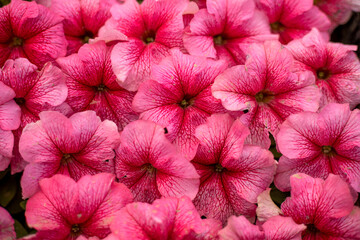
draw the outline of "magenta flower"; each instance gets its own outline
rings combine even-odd
[[[319,99],[321,94],[315,84],[315,79],[311,72],[307,71],[301,72],[293,72],[293,59],[289,51],[283,49],[280,43],[274,42],[265,42],[263,46],[255,44],[250,47],[245,65],[235,66],[228,69],[217,77],[212,88],[213,96],[218,99],[221,99],[224,107],[232,111],[238,111],[249,110],[249,113],[242,116],[242,120],[249,126],[251,135],[248,139],[248,143],[257,144],[266,148],[270,147],[270,141],[268,136],[268,132],[274,135],[278,132],[280,124],[292,113],[296,113],[304,111],[317,111]]]
[[[68,43],[67,55],[77,52],[82,45],[89,42],[89,40],[96,37],[99,30],[111,16],[110,9],[114,4],[124,2],[119,0],[69,0],[65,1],[61,0],[51,0],[51,3],[49,7],[53,12],[64,18],[63,24],[65,36]]]
[[[338,25],[340,24],[344,24],[348,21],[351,16],[352,12],[353,11],[357,12],[360,11],[360,2],[356,0],[314,0],[314,4],[319,7],[319,9],[325,13],[332,21],[332,28],[334,28]]]
[[[315,6],[313,6],[314,0],[280,0],[276,1],[262,0],[256,0],[258,8],[263,11],[267,15],[270,22],[271,29],[273,33],[278,33],[280,36],[280,42],[285,44],[294,39],[297,39],[302,37],[309,32],[310,32],[313,27],[317,28],[322,34],[324,38],[329,39],[328,31],[329,31],[331,23],[327,16]]]
[[[111,10],[112,16],[107,22],[104,27],[99,33],[100,38],[108,41],[117,40],[124,40],[115,45],[111,55],[111,60],[113,65],[113,69],[121,86],[128,90],[133,91],[137,90],[140,83],[148,78],[153,64],[158,64],[165,56],[169,55],[169,49],[175,47],[183,47],[182,36],[184,26],[182,13],[188,5],[187,1],[182,0],[178,1],[160,0],[146,0],[140,5],[135,1],[126,1],[123,5],[114,5]]]
[[[78,181],[82,176],[89,174],[93,175],[102,172],[107,172],[114,173],[114,159],[115,155],[114,150],[118,144],[119,140],[119,136],[117,128],[113,122],[106,120],[102,122],[93,111],[87,111],[75,114],[68,118],[58,112],[47,111],[40,113],[40,120],[35,123],[28,124],[24,129],[20,141],[20,152],[24,159],[31,164],[26,166],[21,182],[24,198],[32,196],[38,189],[38,183],[41,179],[53,176],[58,173],[67,175]]]
[[[80,236],[88,238],[93,237],[105,238],[111,232],[109,227],[115,217],[125,205],[132,202],[132,193],[122,184],[114,181],[115,177],[111,174],[106,173],[103,173],[92,176],[88,175],[81,178],[76,182],[68,176],[60,175],[56,175],[51,178],[40,180],[40,190],[32,197],[27,202],[25,215],[28,225],[37,230],[37,239],[45,239],[49,240],[56,239],[75,239]]]
[[[20,124],[20,120],[21,112],[20,108],[13,99],[16,95],[14,91],[9,87],[0,81],[0,93],[1,91],[0,100],[0,171],[5,170],[8,166],[11,160],[14,144],[14,138],[13,133],[10,131],[18,128]]]
[[[116,154],[115,167],[116,175],[120,181],[130,188],[134,195],[134,200],[137,201],[152,203],[154,200],[163,197],[180,197],[185,195],[192,199],[196,196],[199,186],[199,177],[193,165],[179,153],[166,137],[164,128],[150,121],[138,120],[126,126],[120,137],[120,146]]]
[[[307,174],[313,177],[325,179],[331,173],[339,175],[353,187],[356,191],[360,192],[360,162],[359,158],[360,150],[360,114],[359,110],[350,111],[348,104],[336,104],[332,103],[327,105],[318,113],[311,113],[307,112],[291,115],[283,124],[276,138],[277,142],[277,146],[283,155],[280,159],[275,182],[276,186],[283,191],[288,191],[290,188],[289,179],[291,175],[298,172]]]
[[[245,54],[244,52],[251,43],[278,39],[277,35],[271,35],[269,25],[265,15],[254,9],[256,8],[253,0],[249,1],[241,0],[215,0],[211,1],[207,1],[207,9],[202,9],[196,13],[189,26],[185,29],[184,40],[184,45],[191,55],[195,55],[226,60],[230,66],[245,63]]]
[[[213,97],[210,90],[216,76],[217,76],[226,69],[226,64],[222,61],[214,61],[209,59],[182,54],[179,50],[174,49],[171,56],[163,60],[160,65],[154,66],[152,74],[152,79],[147,81],[142,84],[134,98],[133,105],[133,109],[140,113],[140,119],[155,121],[158,124],[167,128],[168,132],[167,136],[169,140],[179,147],[181,151],[188,160],[191,160],[195,155],[198,143],[198,141],[194,135],[196,127],[201,124],[213,113],[221,113],[226,111],[222,106],[220,101]]]
[[[208,219],[202,220],[196,210],[190,199],[186,197],[180,198],[166,198],[155,200],[153,204],[151,205],[147,203],[135,203],[129,204],[121,210],[113,222],[110,227],[113,234],[119,239],[130,239],[134,240],[155,239],[170,239],[174,240],[195,239],[203,240],[208,239],[216,239],[217,232],[221,227],[220,222],[212,219]]]
[[[11,170],[13,174],[22,171],[26,164],[20,155],[18,147],[18,143],[23,129],[28,123],[37,121],[40,112],[45,110],[54,109],[61,109],[60,105],[64,102],[67,96],[67,88],[65,82],[65,78],[60,69],[49,63],[48,63],[39,71],[37,67],[29,62],[28,59],[20,58],[15,60],[8,60],[0,72],[0,82],[2,82],[11,88],[15,93],[14,99],[16,103],[21,109],[21,120],[20,127],[13,130],[14,138],[14,148],[11,160]]]
[[[299,224],[305,224],[308,228],[302,234],[302,239],[308,240],[313,239],[357,239],[360,235],[360,208],[353,205],[353,198],[347,184],[338,176],[330,174],[325,181],[318,178],[313,178],[304,174],[301,173],[293,175],[290,179],[291,183],[291,197],[288,197],[281,206],[284,215],[292,217],[295,222]]]
[[[360,63],[356,55],[353,51],[357,51],[357,46],[351,45],[345,45],[337,43],[326,42],[321,36],[317,29],[313,29],[312,31],[301,39],[290,42],[286,48],[292,53],[295,60],[295,70],[300,71],[308,70],[314,73],[316,77],[316,82],[322,93],[322,97],[320,101],[320,108],[330,102],[349,103],[351,108],[353,108],[360,103]]]
[[[45,63],[54,61],[57,57],[65,56],[67,45],[63,30],[62,19],[53,13],[45,7],[34,2],[30,2],[19,0],[12,0],[10,4],[0,8],[0,67],[3,66],[6,60],[22,57],[29,58],[27,59],[41,69]]]
[[[92,45],[87,44],[81,47],[78,54],[74,54],[65,58],[61,58],[57,60],[67,78],[67,84],[69,91],[67,102],[75,112],[87,110],[94,110],[102,120],[108,119],[114,121],[121,131],[129,122],[137,119],[138,115],[132,109],[132,101],[135,94],[120,87],[116,81],[116,77],[112,70],[110,58],[111,48],[107,47],[104,42],[98,42]]]
[[[12,240],[16,239],[16,235],[14,229],[14,221],[11,216],[4,208],[0,207],[0,239],[7,240]]]
[[[254,217],[255,213],[256,203],[258,194],[264,191],[271,183],[276,170],[276,163],[271,152],[256,146],[243,146],[249,131],[240,121],[239,119],[234,121],[229,115],[219,114],[215,114],[208,118],[206,123],[197,127],[195,135],[200,142],[196,155],[192,162],[201,177],[201,181],[199,191],[193,202],[200,215],[210,218],[220,219],[224,224],[230,215],[244,215],[249,218]]]
[[[288,217],[276,216],[271,218],[267,221],[260,227],[252,224],[243,216],[237,217],[233,216],[229,218],[227,226],[223,229],[219,231],[220,240],[294,240],[301,239],[301,232],[307,228],[304,224],[296,224],[292,218]]]

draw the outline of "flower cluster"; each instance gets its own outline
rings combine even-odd
[[[356,107],[360,102],[360,63],[355,53],[357,46],[329,42],[330,33],[339,24],[345,23],[353,10],[360,10],[359,0],[143,0],[38,0],[34,1],[12,0],[0,10],[0,172],[11,168],[11,174],[21,173],[22,198],[26,200],[25,215],[27,227],[36,230],[22,239],[71,240],[176,239],[180,240],[305,239],[360,239],[360,208],[354,205],[360,190],[360,112]],[[15,240],[14,218],[0,206],[0,239]],[[276,201],[271,196],[273,190],[289,192],[285,201]]]

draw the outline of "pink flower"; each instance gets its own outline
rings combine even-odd
[[[28,124],[24,129],[20,141],[20,152],[24,159],[31,164],[26,166],[21,182],[24,198],[31,197],[38,189],[38,184],[39,180],[49,177],[59,173],[69,176],[77,180],[83,176],[89,174],[93,175],[100,172],[107,172],[114,173],[114,159],[115,155],[114,150],[118,144],[119,138],[117,127],[113,122],[106,120],[102,122],[93,111],[87,111],[75,114],[68,118],[58,112],[47,111],[40,113],[40,120],[35,123]]]
[[[156,200],[152,205],[145,203],[132,203],[123,208],[110,226],[112,233],[119,239],[130,239],[134,240],[155,239],[170,239],[174,240],[195,239],[203,240],[208,239],[216,239],[217,232],[221,227],[220,222],[212,219],[208,219],[202,220],[196,210],[190,199],[186,197],[180,198],[165,198]]]
[[[302,239],[308,240],[313,239],[357,239],[360,235],[360,208],[353,206],[353,198],[350,192],[348,185],[338,176],[330,174],[325,181],[318,178],[313,178],[304,174],[300,173],[294,175],[290,178],[291,184],[291,197],[287,198],[281,206],[284,215],[292,217],[295,222],[299,224],[304,224],[308,227],[302,234]]]
[[[174,49],[171,56],[163,60],[160,65],[154,66],[152,74],[152,79],[144,82],[135,96],[133,102],[133,109],[140,113],[140,118],[146,120],[151,120],[158,124],[167,128],[168,132],[167,136],[169,140],[178,146],[187,159],[191,160],[195,155],[198,143],[198,141],[194,135],[196,127],[201,124],[213,113],[227,112],[222,106],[220,101],[215,99],[211,94],[210,88],[214,81],[215,77],[226,69],[226,64],[222,61],[214,61],[209,59],[182,54],[178,49]]]
[[[223,229],[219,231],[220,240],[285,240],[301,240],[301,232],[307,227],[303,224],[296,224],[292,218],[288,217],[276,216],[271,218],[260,227],[256,226],[252,224],[243,216],[237,217],[233,216],[229,218],[227,226]]]
[[[22,171],[26,164],[20,155],[18,148],[19,139],[23,129],[28,123],[37,121],[40,112],[45,110],[58,108],[65,100],[67,96],[67,88],[65,84],[65,78],[60,69],[49,63],[45,64],[43,68],[39,71],[37,67],[29,62],[27,59],[21,58],[14,60],[7,60],[4,66],[0,72],[0,82],[2,82],[11,88],[15,93],[14,99],[16,103],[21,109],[21,120],[20,127],[12,130],[15,138],[13,151],[11,161],[11,167],[12,173],[16,173]],[[19,107],[14,107],[15,109]]]
[[[313,29],[312,31],[301,39],[290,42],[286,48],[292,53],[295,60],[295,70],[300,71],[308,70],[314,73],[316,77],[316,82],[322,93],[322,97],[320,101],[320,108],[329,102],[350,103],[350,107],[353,108],[360,103],[360,63],[356,55],[353,51],[357,51],[357,46],[351,45],[345,45],[337,43],[326,42],[321,36],[317,29]]]
[[[108,119],[114,121],[121,131],[129,122],[137,119],[138,115],[132,109],[132,101],[135,94],[124,89],[119,86],[116,81],[116,77],[112,70],[110,58],[111,48],[107,47],[103,41],[93,44],[87,44],[81,47],[78,54],[74,54],[65,58],[61,58],[57,60],[67,78],[67,84],[69,91],[67,102],[73,110],[77,112],[87,110],[94,110],[102,120]]]
[[[255,9],[255,5],[253,0],[249,1],[243,0],[207,0],[207,9],[202,9],[196,13],[189,26],[185,29],[184,40],[184,45],[191,55],[195,55],[226,60],[230,66],[245,63],[245,51],[249,44],[256,42],[261,42],[272,39],[278,39],[278,36],[270,34],[270,28],[266,16]]]
[[[49,7],[53,12],[64,18],[63,24],[64,26],[64,31],[68,45],[67,51],[67,55],[77,52],[82,45],[89,42],[89,40],[97,36],[99,30],[111,16],[110,9],[113,5],[119,2],[120,4],[120,0],[70,0],[65,1],[61,0],[51,0],[51,3]]]
[[[3,66],[7,59],[13,59],[21,57],[25,57],[38,67],[42,68],[45,63],[54,61],[57,57],[65,56],[67,43],[63,31],[62,19],[53,13],[45,7],[34,2],[30,2],[18,0],[12,0],[10,4],[0,8],[0,66]]]
[[[25,215],[28,225],[37,230],[37,239],[45,239],[49,240],[56,239],[75,239],[80,236],[88,238],[93,236],[101,238],[105,238],[110,232],[110,225],[115,217],[125,205],[132,202],[132,196],[129,190],[123,184],[115,182],[113,174],[104,173],[93,176],[88,175],[81,178],[76,182],[68,176],[60,175],[56,175],[51,178],[40,180],[40,190],[32,197],[27,202]]]
[[[248,139],[249,143],[261,145],[267,149],[270,145],[270,141],[268,136],[268,132],[274,135],[278,132],[280,124],[292,113],[296,113],[304,111],[317,111],[320,94],[319,90],[316,86],[314,77],[311,72],[307,71],[294,73],[292,68],[293,64],[293,59],[289,51],[282,48],[281,43],[274,42],[265,42],[263,46],[255,44],[250,47],[245,65],[235,66],[228,69],[217,77],[212,88],[213,96],[218,99],[221,99],[224,107],[232,111],[238,111],[249,110],[249,113],[242,116],[242,120],[249,126],[251,135]]]
[[[183,46],[182,38],[182,34],[184,26],[182,13],[186,8],[188,4],[185,0],[178,1],[168,0],[145,0],[140,6],[137,1],[131,0],[122,5],[114,5],[111,10],[112,16],[99,33],[100,39],[104,39],[108,41],[117,40],[124,40],[115,45],[111,55],[111,59],[114,71],[121,86],[128,90],[133,91],[137,90],[140,83],[147,79],[150,74],[152,65],[157,64],[168,54],[170,48]]]
[[[9,87],[0,81],[0,142],[0,171],[5,170],[8,166],[10,162],[12,155],[14,143],[14,137],[11,131],[18,128],[20,124],[20,120],[21,112],[20,108],[13,99],[16,96],[14,91]]]
[[[291,115],[282,125],[276,139],[278,148],[283,155],[280,159],[275,182],[276,186],[283,191],[288,191],[290,188],[289,179],[291,175],[298,172],[307,174],[314,177],[326,179],[330,173],[337,174],[349,183],[356,191],[360,192],[360,163],[359,159],[360,153],[360,114],[359,110],[350,111],[348,104],[338,104],[332,103],[327,105],[318,113],[311,113],[307,112]]]
[[[271,183],[276,170],[276,163],[271,152],[256,146],[243,146],[249,131],[240,121],[239,119],[234,121],[229,115],[219,114],[215,114],[208,118],[206,123],[197,127],[195,135],[200,142],[196,155],[192,162],[201,177],[201,182],[198,194],[193,201],[200,215],[221,220],[224,224],[230,215],[244,215],[249,218],[255,217],[255,204],[257,200],[257,196],[267,188]]]
[[[14,240],[16,239],[16,235],[14,229],[14,221],[11,216],[4,208],[0,207],[0,239],[7,240]]]
[[[322,11],[332,20],[332,28],[334,28],[338,25],[341,24],[345,24],[349,19],[353,11],[357,12],[360,11],[360,2],[356,0],[315,0],[314,3]]]
[[[330,28],[330,21],[326,15],[315,6],[313,6],[314,0],[280,0],[276,1],[262,0],[257,0],[257,7],[264,12],[265,12],[269,19],[272,32],[280,34],[280,42],[285,44],[294,39],[297,39],[302,37],[309,32],[314,27],[318,28],[324,38],[329,39],[329,35],[328,32]]]
[[[138,120],[126,126],[120,137],[120,146],[116,154],[115,167],[116,174],[120,181],[130,188],[134,195],[135,201],[147,202],[150,203],[159,198],[163,197],[180,197],[186,195],[192,199],[196,196],[199,186],[199,177],[193,165],[181,155],[165,136],[164,128],[150,121]]]

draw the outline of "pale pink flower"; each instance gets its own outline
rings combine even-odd
[[[82,236],[91,239],[99,239],[94,237],[105,238],[110,232],[110,225],[113,221],[115,217],[125,205],[132,202],[132,193],[122,184],[114,181],[115,176],[107,173],[101,173],[93,176],[88,175],[81,178],[76,182],[68,176],[58,174],[50,178],[44,179],[40,181],[40,190],[27,201],[25,214],[28,225],[38,231],[35,239],[58,240],[72,240]]]
[[[20,57],[29,58],[27,59],[41,69],[45,63],[54,61],[57,57],[65,56],[67,44],[64,34],[62,22],[62,18],[53,13],[45,7],[35,2],[31,2],[19,0],[12,0],[10,4],[0,8],[0,67],[3,66],[7,59],[15,59]]]
[[[220,240],[301,240],[302,231],[306,229],[306,226],[303,224],[296,224],[292,218],[288,217],[276,216],[271,218],[262,225],[260,227],[252,224],[243,216],[237,217],[233,216],[229,218],[227,226],[223,229],[219,231]]]
[[[115,40],[122,40],[122,42],[117,43],[114,48],[111,55],[111,59],[114,71],[120,85],[126,89],[133,91],[137,90],[140,83],[147,79],[151,72],[152,65],[157,64],[166,56],[169,55],[169,49],[175,47],[183,47],[182,36],[184,26],[183,19],[183,13],[189,3],[184,0],[175,1],[171,0],[146,0],[139,5],[136,0],[127,1],[122,5],[114,5],[111,10],[112,16],[106,23],[99,33],[99,39],[103,39],[109,42]]]
[[[253,0],[207,0],[207,8],[199,10],[191,21],[189,25],[185,30],[184,39],[184,44],[186,48],[191,55],[195,55],[226,60],[230,66],[245,63],[245,54],[244,52],[251,43],[277,39],[279,37],[270,33],[270,27],[265,15],[255,9],[255,5]]]
[[[65,78],[60,69],[56,67],[51,63],[45,64],[43,68],[39,69],[25,58],[20,58],[13,60],[7,60],[4,66],[0,71],[0,82],[2,82],[11,88],[15,93],[14,99],[16,103],[21,109],[21,120],[20,127],[13,130],[14,138],[14,148],[11,160],[11,169],[12,173],[16,173],[22,171],[26,164],[20,155],[18,148],[18,143],[23,129],[28,123],[37,121],[40,112],[46,110],[60,108],[60,106],[65,100],[67,96],[67,88],[65,82]]]
[[[297,173],[304,173],[314,177],[326,179],[330,173],[339,175],[353,187],[356,191],[360,192],[360,111],[357,109],[350,111],[348,104],[338,104],[332,103],[327,105],[318,113],[313,113],[307,112],[291,115],[282,125],[279,132],[276,137],[277,147],[283,155],[279,160],[279,164],[275,178],[275,183],[278,188],[283,191],[288,191],[290,187],[289,179],[292,174]]]
[[[35,123],[28,124],[24,129],[20,141],[20,152],[26,162],[30,163],[25,169],[21,180],[21,184],[24,198],[30,197],[39,189],[38,184],[39,180],[52,176],[58,173],[67,175],[77,180],[83,176],[89,174],[93,175],[102,172],[107,172],[114,173],[114,159],[115,155],[114,151],[118,144],[119,140],[119,135],[115,123],[107,120],[101,122],[100,118],[92,111],[88,111],[77,113],[68,118],[58,112],[48,111],[40,113],[40,120]]]
[[[318,178],[313,178],[304,174],[300,173],[294,175],[290,178],[291,184],[291,196],[286,199],[281,206],[284,216],[289,216],[298,224],[304,224],[308,227],[302,233],[302,240],[321,239],[358,239],[360,235],[360,208],[353,205],[353,198],[350,190],[347,184],[337,175],[330,174],[325,181]]]
[[[213,96],[218,99],[221,99],[224,107],[232,111],[238,111],[249,110],[249,113],[243,115],[241,118],[250,128],[251,135],[248,139],[249,143],[261,145],[266,148],[270,147],[269,132],[274,135],[278,132],[280,124],[292,113],[296,113],[304,111],[314,111],[318,110],[318,105],[321,94],[315,83],[314,75],[309,71],[299,72],[293,72],[293,59],[290,52],[282,47],[279,42],[272,41],[266,42],[262,45],[255,44],[250,47],[245,65],[234,66],[228,69],[217,77],[212,87]]]
[[[334,28],[338,25],[341,24],[345,24],[349,19],[351,17],[352,11],[356,11],[359,12],[360,10],[360,1],[356,0],[314,0],[314,5],[318,6],[320,10],[324,12],[332,21],[332,28]]]
[[[186,197],[179,198],[166,198],[155,200],[153,204],[151,205],[147,203],[132,203],[123,208],[110,226],[112,233],[119,239],[143,240],[158,239],[185,240],[185,239],[198,240],[216,239],[217,233],[221,226],[220,222],[212,219],[208,219],[202,220],[196,210],[190,199]]]
[[[227,112],[222,106],[220,101],[214,98],[211,94],[211,86],[218,75],[226,69],[226,64],[222,61],[214,61],[209,59],[182,54],[178,49],[174,49],[171,56],[163,60],[160,65],[154,66],[151,79],[143,83],[134,98],[133,105],[133,109],[140,113],[140,118],[146,120],[151,120],[168,129],[167,138],[178,146],[187,159],[191,160],[194,156],[196,152],[198,141],[194,135],[196,127],[201,124],[213,113],[222,113]]]
[[[353,45],[345,45],[338,43],[333,43],[325,41],[317,29],[313,29],[310,33],[306,35],[301,39],[295,40],[289,43],[286,47],[292,54],[295,60],[294,69],[297,71],[303,71],[308,70],[314,73],[317,85],[320,89],[322,93],[322,97],[320,101],[320,108],[330,102],[345,103],[349,103],[351,108],[353,108],[360,103],[360,63],[356,55],[353,51],[357,51],[357,46]]]
[[[57,62],[61,67],[66,76],[66,83],[69,91],[67,101],[66,101],[75,112],[87,110],[94,110],[102,120],[108,119],[114,121],[121,131],[129,122],[137,119],[138,115],[132,109],[132,101],[135,94],[120,87],[116,81],[116,77],[113,72],[111,65],[110,56],[112,48],[108,46],[102,41],[92,44],[87,44],[81,47],[78,53],[67,57],[58,59]]]
[[[329,39],[329,31],[331,23],[327,16],[315,6],[313,4],[315,0],[256,0],[258,8],[264,12],[265,12],[269,19],[272,32],[280,34],[280,42],[285,44],[294,39],[297,39],[302,37],[309,32],[315,26],[322,34],[324,38]]]
[[[68,43],[67,55],[77,52],[84,43],[88,43],[90,39],[95,38],[98,34],[99,30],[111,16],[110,9],[113,5],[126,1],[114,0],[65,0],[67,1],[59,0],[51,0],[51,4],[47,3],[51,11],[64,18],[63,24],[65,36]]]
[[[208,118],[206,123],[197,127],[195,135],[200,142],[196,155],[192,161],[201,178],[201,182],[198,194],[193,201],[200,215],[210,218],[220,219],[224,224],[230,215],[244,215],[249,218],[253,218],[255,215],[257,196],[267,188],[271,183],[276,170],[276,163],[270,151],[261,148],[257,146],[244,146],[244,142],[250,131],[241,123],[239,119],[235,120],[228,114],[215,114]]]
[[[0,99],[0,172],[6,169],[10,163],[12,155],[14,144],[14,138],[13,133],[10,131],[18,128],[20,124],[20,120],[21,112],[20,108],[13,99],[16,95],[14,91],[9,87],[0,81],[0,94],[1,92]]]
[[[5,208],[0,207],[0,239],[5,240],[14,240],[16,239],[16,235],[14,229],[14,221],[10,214],[4,209]]]
[[[116,154],[115,167],[116,174],[120,182],[124,183],[133,192],[135,201],[147,202],[150,203],[157,199],[163,197],[180,197],[185,195],[192,199],[196,196],[199,186],[199,177],[193,165],[179,153],[166,137],[164,128],[150,121],[138,120],[126,126],[120,137],[120,146]]]

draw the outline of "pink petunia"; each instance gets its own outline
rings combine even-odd
[[[260,42],[267,40],[277,40],[279,36],[270,34],[270,27],[265,15],[255,9],[255,5],[253,0],[207,0],[207,8],[199,10],[191,21],[189,26],[185,29],[184,38],[184,44],[186,48],[191,55],[195,55],[226,60],[230,66],[245,63],[245,54],[244,52],[251,43]]]
[[[290,187],[289,179],[292,174],[299,173],[304,173],[314,177],[325,179],[331,173],[340,175],[345,180],[357,191],[360,192],[360,111],[357,109],[350,111],[348,104],[338,104],[332,103],[327,105],[318,113],[314,113],[306,112],[292,115],[283,123],[277,136],[276,137],[277,147],[283,155],[280,159],[277,172],[275,179],[275,183],[278,188],[283,191],[288,191]]]
[[[280,124],[292,113],[296,113],[304,111],[317,111],[321,93],[315,84],[315,80],[313,75],[310,71],[298,72],[293,72],[293,59],[290,52],[282,47],[279,42],[272,41],[266,42],[262,45],[255,44],[250,47],[245,65],[234,66],[228,69],[217,77],[212,87],[213,96],[221,100],[224,107],[232,111],[238,111],[249,110],[249,112],[241,117],[242,121],[246,123],[250,129],[251,135],[248,139],[249,143],[260,145],[268,149],[270,145],[269,132],[274,135],[278,132]]]
[[[115,4],[125,2],[118,0],[65,0],[67,1],[59,0],[51,0],[51,4],[48,4],[51,11],[64,18],[63,24],[65,36],[68,43],[67,51],[67,55],[77,52],[82,45],[89,42],[89,40],[97,36],[99,30],[111,16],[110,9]]]
[[[237,217],[233,216],[228,219],[228,225],[223,229],[219,231],[220,240],[301,240],[301,232],[307,228],[304,224],[296,224],[292,218],[288,217],[276,216],[271,218],[260,227],[252,224],[243,216]]]
[[[264,191],[271,183],[276,170],[276,163],[270,151],[261,148],[257,146],[244,146],[244,142],[250,131],[238,120],[234,120],[231,116],[222,114],[215,114],[208,118],[206,123],[197,127],[195,135],[200,142],[196,155],[192,162],[201,177],[201,181],[199,191],[193,202],[200,214],[206,217],[218,219],[225,223],[228,218],[232,215],[244,215],[249,218],[253,218],[255,214],[256,203],[258,194]]]
[[[353,51],[357,51],[357,46],[353,45],[345,45],[337,43],[326,42],[317,29],[313,29],[312,31],[301,39],[290,42],[286,47],[292,54],[295,60],[294,69],[297,71],[303,71],[308,70],[314,73],[316,78],[316,82],[322,93],[322,97],[320,101],[320,108],[330,102],[345,103],[349,103],[351,108],[353,108],[360,103],[360,63],[356,55]]]
[[[114,173],[114,159],[115,155],[114,151],[118,144],[119,140],[119,135],[115,123],[107,120],[101,122],[100,118],[92,111],[88,111],[77,113],[68,118],[58,112],[48,111],[40,113],[40,120],[35,123],[28,124],[24,129],[20,141],[20,152],[25,161],[29,162],[25,169],[21,181],[24,199],[32,196],[39,188],[38,183],[41,179],[53,176],[57,173],[67,175],[78,181],[82,176],[89,174],[93,175],[102,172],[107,172]]]
[[[152,203],[154,200],[163,197],[180,197],[185,195],[192,199],[196,196],[199,186],[199,177],[193,165],[179,153],[166,137],[164,128],[150,121],[138,120],[126,126],[120,137],[120,146],[116,154],[115,167],[116,175],[120,181],[130,188],[134,195],[135,201]]]
[[[145,203],[132,203],[123,208],[110,226],[112,233],[119,239],[143,240],[158,239],[185,240],[185,239],[198,240],[216,239],[217,232],[221,227],[220,222],[212,219],[208,219],[202,220],[196,210],[190,199],[186,197],[182,197],[180,198],[165,198],[156,200],[152,205]]]
[[[41,69],[45,63],[54,61],[57,57],[65,56],[67,44],[64,34],[62,20],[63,19],[53,13],[45,7],[35,2],[31,2],[19,0],[12,0],[10,4],[0,8],[0,67],[3,66],[7,59],[15,59],[21,57],[27,58],[31,62]]]
[[[350,190],[347,184],[337,175],[330,174],[325,181],[318,178],[313,178],[304,174],[301,173],[293,175],[290,179],[291,183],[291,196],[286,199],[281,206],[284,216],[290,217],[298,224],[305,224],[307,228],[302,233],[302,239],[306,240],[315,239],[358,239],[360,235],[360,208],[353,205],[353,198]]]
[[[313,5],[314,0],[256,0],[257,7],[265,13],[269,19],[272,32],[280,35],[280,42],[285,44],[291,41],[291,40],[300,38],[312,30],[312,28],[318,28],[324,38],[329,39],[328,31],[329,31],[331,23],[327,16],[317,7]]]
[[[10,163],[12,155],[14,144],[14,137],[11,131],[16,129],[19,127],[20,123],[21,110],[19,106],[15,102],[13,99],[16,95],[14,91],[9,87],[0,81],[0,94],[1,92],[0,99],[0,172],[6,169]]]
[[[81,178],[76,182],[68,176],[58,174],[50,178],[44,179],[40,181],[40,190],[27,201],[25,214],[28,226],[37,229],[36,239],[57,240],[74,240],[80,236],[92,239],[99,239],[94,237],[105,238],[110,232],[110,225],[113,221],[115,217],[125,205],[133,201],[131,192],[122,184],[114,181],[115,176],[107,173],[101,173],[93,176],[88,175]]]
[[[71,108],[76,112],[87,110],[94,110],[102,120],[108,119],[114,121],[121,131],[129,122],[137,119],[138,115],[132,109],[132,101],[135,94],[120,87],[117,82],[111,66],[110,55],[112,48],[106,46],[104,42],[98,42],[94,44],[87,44],[81,47],[78,53],[67,57],[58,59],[57,62],[61,67],[67,78],[66,83],[69,91],[67,101]]]
[[[147,79],[151,72],[151,68],[154,64],[158,64],[161,60],[169,54],[169,49],[175,47],[183,48],[182,35],[184,26],[182,14],[189,4],[187,0],[180,0],[176,1],[170,0],[146,0],[140,4],[134,0],[130,0],[121,5],[114,5],[111,10],[112,16],[106,23],[99,33],[99,39],[103,39],[107,41],[122,40],[122,42],[117,43],[114,48],[111,55],[111,59],[114,71],[120,85],[126,89],[132,91],[137,90],[141,82]]]
[[[195,155],[198,143],[198,141],[194,135],[196,127],[201,124],[213,113],[222,113],[227,111],[222,106],[220,101],[214,98],[211,94],[211,86],[218,75],[226,69],[226,64],[222,61],[214,61],[209,59],[182,54],[178,49],[174,49],[171,56],[163,60],[160,65],[154,66],[152,74],[152,79],[144,82],[135,96],[133,102],[133,109],[140,113],[140,118],[146,120],[151,120],[158,124],[167,128],[168,132],[167,136],[169,140],[178,146],[187,159],[191,160]]]
[[[341,24],[345,24],[349,19],[351,17],[352,11],[360,11],[360,1],[356,0],[314,0],[314,5],[318,6],[321,11],[322,11],[331,19],[332,23],[332,28],[334,28],[338,25]]]
[[[14,99],[16,103],[21,109],[21,120],[20,127],[13,129],[14,139],[14,148],[11,160],[11,170],[13,174],[22,171],[26,164],[20,155],[18,148],[18,143],[23,129],[28,123],[37,121],[40,112],[45,110],[61,108],[60,106],[65,100],[67,96],[67,88],[65,82],[65,77],[62,73],[61,70],[50,63],[45,64],[41,70],[24,58],[20,58],[13,60],[7,60],[0,72],[0,81],[10,87],[15,93]]]
[[[4,208],[0,207],[0,239],[7,240],[14,240],[16,239],[16,235],[14,229],[14,221],[11,216]]]

